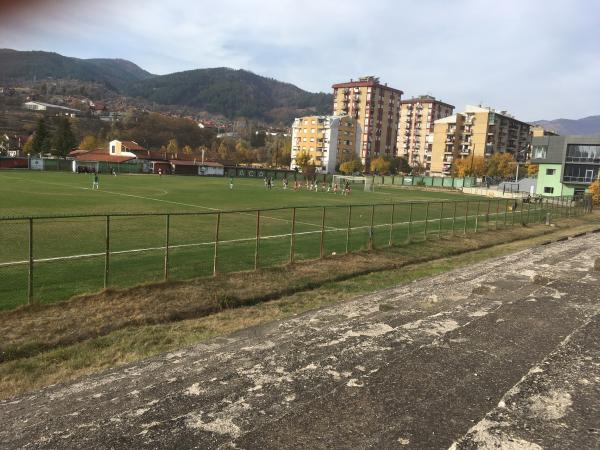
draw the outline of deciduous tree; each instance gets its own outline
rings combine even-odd
[[[353,159],[348,161],[344,162],[340,165],[340,172],[344,173],[345,174],[351,174],[357,172],[362,172],[364,168],[363,164],[362,163],[359,159]]]
[[[539,166],[535,164],[528,164],[527,167],[527,175],[530,177],[536,176],[537,175],[539,170]]]
[[[452,175],[456,177],[462,178],[470,176],[474,176],[477,177],[485,175],[486,171],[486,163],[484,157],[480,156],[474,156],[461,159],[454,159],[452,166]]]
[[[502,153],[498,152],[500,153],[495,153],[488,159],[486,167],[486,175],[490,176],[507,178],[514,174],[516,169],[516,161],[511,153]]]
[[[391,164],[389,160],[387,160],[383,157],[378,157],[373,159],[372,159],[370,164],[371,172],[382,175],[385,175],[389,173]]]
[[[80,143],[79,142],[78,148],[84,150],[94,150],[101,147],[101,141],[95,136],[91,135],[87,135],[85,136],[84,136]]]
[[[600,206],[600,181],[597,180],[590,184],[589,190],[592,196],[592,201],[594,206]]]

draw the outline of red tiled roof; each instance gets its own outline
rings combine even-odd
[[[135,157],[139,159],[150,160],[166,160],[165,155],[162,153],[158,151],[149,151],[146,150],[142,151],[136,151],[132,152],[137,156]]]
[[[133,157],[127,156],[110,155],[107,150],[101,149],[98,149],[75,156],[76,161],[89,162],[105,162],[120,163],[134,159]]]
[[[77,149],[70,151],[68,155],[71,156],[76,156],[88,153],[91,151],[89,150]]]
[[[135,142],[133,141],[122,141],[121,143],[123,147],[130,151],[138,151],[145,150],[144,148]]]

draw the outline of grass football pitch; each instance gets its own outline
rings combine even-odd
[[[169,279],[184,279],[212,275],[215,264],[219,273],[282,265],[289,262],[292,246],[295,261],[305,260],[367,248],[371,244],[375,247],[433,236],[507,226],[527,215],[533,220],[537,212],[528,210],[513,211],[509,200],[492,201],[451,191],[443,192],[378,186],[375,192],[363,192],[357,184],[350,197],[319,191],[283,189],[280,179],[272,190],[266,190],[262,179],[235,178],[233,190],[229,189],[229,178],[214,178],[144,175],[100,175],[100,189],[92,190],[92,175],[57,172],[1,171],[0,176],[0,215],[4,217],[38,216],[33,221],[32,234],[33,278],[32,289],[34,300],[41,302],[63,301],[73,295],[102,290],[106,279],[109,287],[123,287],[164,280],[166,258]],[[0,220],[0,309],[8,309],[27,303],[29,271],[29,219]],[[219,244],[215,246],[217,222]],[[88,217],[69,217],[73,215],[92,215]],[[106,276],[107,250],[109,271]],[[262,210],[257,221],[257,209]],[[63,218],[45,218],[58,215]]]

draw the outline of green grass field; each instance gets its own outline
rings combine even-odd
[[[52,302],[64,300],[75,294],[94,292],[104,288],[107,219],[104,215],[110,214],[109,264],[108,287],[123,287],[163,280],[167,244],[166,221],[169,213],[168,260],[170,279],[186,279],[213,274],[217,220],[219,229],[216,264],[218,272],[232,272],[288,263],[293,243],[295,261],[319,258],[322,246],[324,255],[368,248],[371,241],[374,248],[434,236],[509,226],[524,219],[537,220],[540,206],[527,206],[513,213],[509,200],[492,201],[451,191],[445,192],[379,187],[373,192],[364,192],[357,186],[349,197],[324,192],[283,190],[279,180],[273,190],[267,192],[262,180],[243,178],[234,180],[234,190],[229,189],[229,178],[211,178],[141,175],[100,176],[100,190],[91,191],[92,175],[55,172],[1,171],[0,176],[0,213],[3,217],[42,216],[33,220],[33,296],[39,302]],[[28,301],[29,221],[25,219],[1,220],[0,251],[0,309],[9,309]],[[251,209],[261,209],[259,224],[260,242],[256,241],[257,213]],[[49,218],[44,216],[96,214],[100,216]],[[290,238],[294,221],[294,239]]]

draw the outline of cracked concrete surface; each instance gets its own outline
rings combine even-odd
[[[449,448],[506,448],[600,448],[600,344],[599,301],[600,273],[593,268],[600,254],[600,235],[593,234],[491,260],[285,320],[204,342],[196,346],[18,397],[0,402],[0,448]]]

